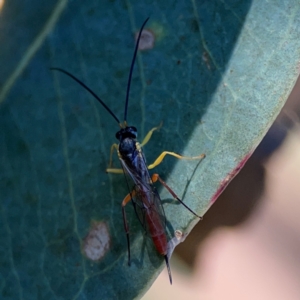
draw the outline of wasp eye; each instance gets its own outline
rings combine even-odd
[[[120,139],[122,134],[119,130],[115,135],[115,136],[119,141]]]

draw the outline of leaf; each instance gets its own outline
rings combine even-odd
[[[190,208],[203,215],[249,157],[276,117],[288,96],[299,72],[299,3],[295,1],[206,1],[202,2],[142,1],[123,2],[117,1],[86,2],[78,1],[52,1],[42,2],[35,0],[28,2],[6,1],[1,11],[0,83],[1,167],[0,179],[1,199],[0,237],[1,299],[131,299],[142,296],[164,266],[163,258],[158,255],[149,238],[145,236],[131,206],[127,207],[131,241],[132,265],[127,267],[127,250],[121,210],[121,201],[128,191],[123,176],[106,174],[110,145],[116,142],[114,135],[119,128],[114,119],[83,89],[64,75],[49,71],[49,67],[60,67],[72,72],[96,92],[122,120],[128,73],[134,46],[134,35],[147,16],[151,17],[147,27],[155,37],[154,48],[139,53],[133,76],[129,107],[128,122],[138,128],[141,138],[149,130],[163,121],[163,126],[144,148],[149,164],[164,150],[195,156],[205,152],[206,157],[199,165],[197,161],[180,161],[168,156],[156,170]],[[166,191],[160,190],[168,222],[168,234],[172,239],[175,229],[187,234],[197,220],[190,212],[174,202]],[[103,255],[98,261],[89,260],[86,253],[93,258]]]

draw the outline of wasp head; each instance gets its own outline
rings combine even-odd
[[[116,137],[120,142],[127,138],[134,139],[138,138],[137,137],[137,131],[136,127],[132,126],[128,126],[128,127],[123,128],[119,130],[116,134]]]

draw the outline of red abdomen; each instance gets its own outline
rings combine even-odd
[[[158,252],[162,255],[166,255],[168,246],[167,242],[167,238],[165,230],[164,225],[159,214],[154,211],[151,210],[146,213],[146,220],[148,224],[148,229],[154,244]]]

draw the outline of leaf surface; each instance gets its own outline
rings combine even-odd
[[[85,91],[72,80],[61,74],[49,71],[49,67],[62,67],[78,77],[97,93],[122,121],[128,74],[134,47],[134,36],[145,19],[150,16],[147,27],[155,39],[154,47],[139,53],[133,75],[127,123],[138,127],[140,140],[153,127],[163,122],[163,126],[144,148],[148,163],[153,162],[164,149],[192,157],[205,152],[206,158],[200,163],[167,157],[156,170],[190,208],[203,215],[246,161],[271,125],[286,100],[299,72],[300,18],[298,1],[205,1],[199,2],[147,1],[85,1],[34,1],[6,1],[0,12],[0,84],[0,154],[1,160],[0,183],[1,196],[0,205],[0,252],[1,299],[131,299],[140,297],[153,282],[164,265],[163,257],[158,255],[149,237],[145,236],[131,206],[126,207],[130,230],[132,257],[131,267],[127,267],[127,250],[121,210],[121,201],[128,192],[123,176],[106,174],[111,144],[117,142],[114,136],[119,127],[113,118]],[[197,221],[191,213],[173,201],[167,191],[161,190],[167,221],[168,236],[172,238],[176,229],[186,234]],[[96,262],[86,257],[97,257],[98,250],[100,256]],[[115,155],[115,166],[119,165]]]

